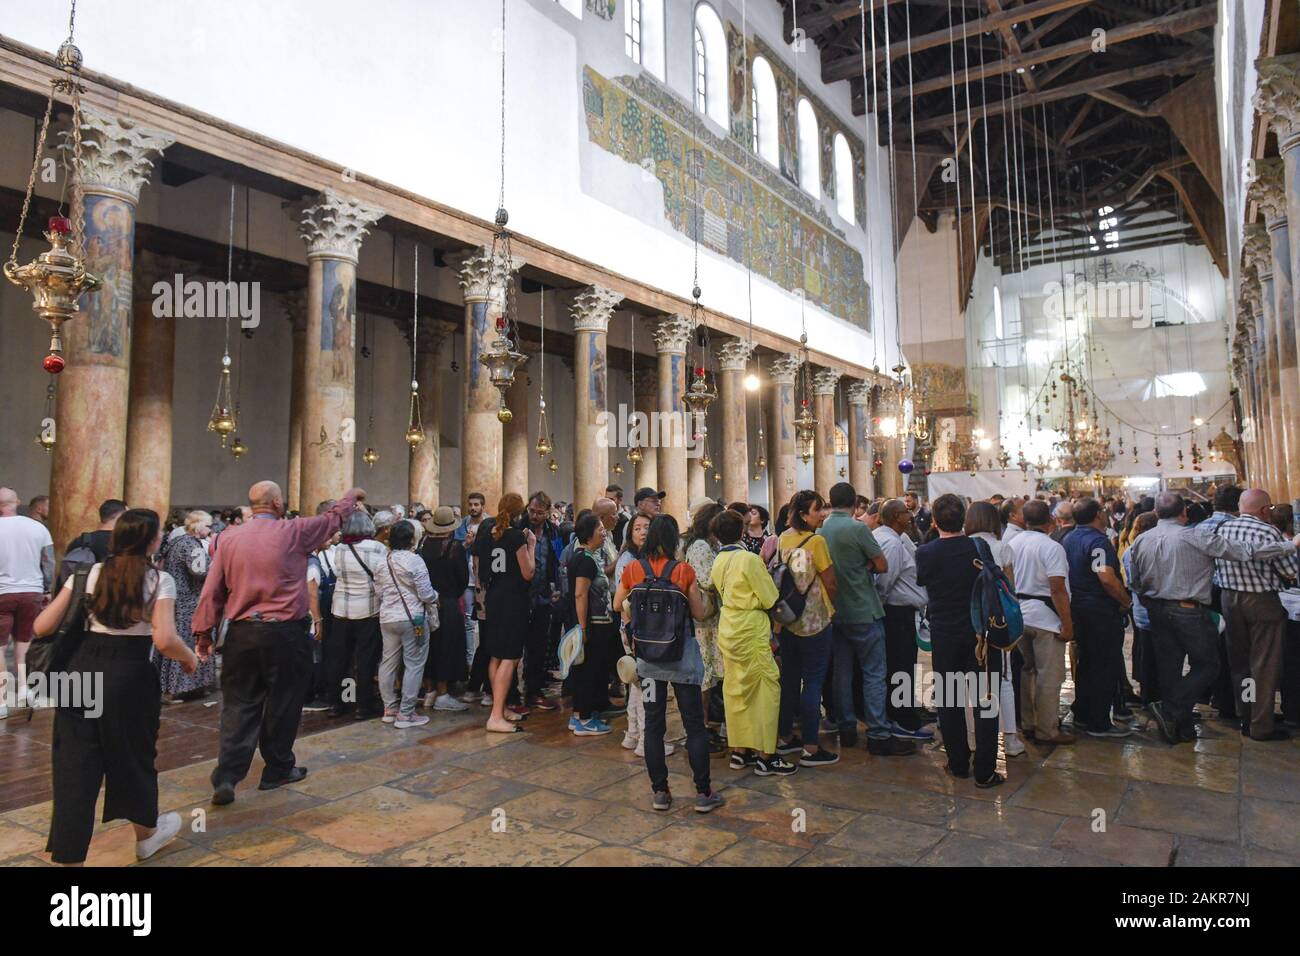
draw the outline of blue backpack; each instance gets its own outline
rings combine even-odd
[[[972,537],[978,556],[975,562],[978,574],[972,588],[970,606],[971,622],[979,645],[978,656],[983,656],[983,645],[988,644],[1004,652],[1013,649],[1023,634],[1024,627],[1021,609],[1012,587],[1004,572],[996,563],[986,541]]]

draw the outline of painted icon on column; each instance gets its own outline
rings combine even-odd
[[[125,357],[127,326],[131,301],[134,234],[134,217],[129,204],[116,197],[95,194],[86,196],[86,255],[88,271],[101,278],[101,285],[86,297],[85,322],[70,324],[70,335],[76,345],[83,345],[89,352],[119,358]]]
[[[351,385],[355,379],[355,333],[356,299],[355,264],[337,259],[324,259],[323,264],[321,334],[321,349],[331,355],[321,363],[321,384],[333,383]]]

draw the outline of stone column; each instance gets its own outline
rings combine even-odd
[[[687,416],[681,400],[686,388],[686,350],[692,334],[691,322],[687,316],[673,315],[660,322],[655,328],[654,335],[658,357],[659,412],[657,429],[652,429],[651,441],[657,443],[658,489],[667,493],[663,501],[663,511],[674,516],[680,525],[685,527],[689,494],[687,470]]]
[[[574,323],[575,423],[574,472],[574,500],[582,507],[588,507],[603,494],[609,480],[609,424],[607,420],[608,367],[607,362],[607,330],[614,308],[624,299],[623,295],[599,286],[590,286],[577,293],[570,310]],[[616,422],[613,434],[617,434]]]
[[[311,515],[319,502],[310,503],[305,509],[301,497],[301,481],[303,438],[303,412],[305,393],[306,344],[307,334],[307,298],[305,290],[284,295],[281,299],[282,306],[292,327],[292,356],[287,484],[285,489],[288,509]]]
[[[1287,479],[1287,462],[1291,453],[1288,447],[1282,389],[1281,345],[1274,287],[1273,256],[1266,228],[1257,224],[1247,225],[1244,253],[1252,266],[1258,282],[1263,318],[1264,369],[1267,388],[1265,399],[1267,415],[1270,427],[1273,458],[1269,491],[1274,500],[1290,500]]]
[[[709,469],[704,468],[702,456],[688,455],[687,475],[688,491],[688,505],[708,495]],[[710,457],[711,464],[717,464],[712,462]],[[714,454],[711,450],[710,455]]]
[[[1261,486],[1273,496],[1277,493],[1279,470],[1285,470],[1281,458],[1281,428],[1275,417],[1278,401],[1273,395],[1276,382],[1272,366],[1275,359],[1275,338],[1272,334],[1268,316],[1271,306],[1263,284],[1260,280],[1253,259],[1247,254],[1248,263],[1243,275],[1243,293],[1253,317],[1257,387],[1258,426],[1263,447],[1264,470],[1261,476]]]
[[[528,368],[537,366],[531,359],[538,352],[532,347],[517,342],[516,349],[530,356],[530,361],[517,370],[513,383],[506,393],[507,404],[512,414],[510,422],[504,424],[502,430],[502,493],[516,491],[526,500],[532,490],[529,486],[529,467],[530,457],[533,453],[529,409],[531,403]]]
[[[746,421],[747,403],[744,382],[749,358],[754,348],[753,344],[745,340],[737,340],[725,344],[719,350],[719,394],[722,434],[717,451],[722,479],[722,497],[728,502],[749,500],[749,457]]]
[[[1300,52],[1257,60],[1258,80],[1254,106],[1268,119],[1277,137],[1282,177],[1280,201],[1275,188],[1270,188],[1271,198],[1262,200],[1267,221],[1271,210],[1274,220],[1284,218],[1288,222],[1300,222]],[[1300,280],[1300,239],[1293,243],[1288,241],[1285,253],[1275,246],[1275,298],[1280,304],[1284,296],[1276,281],[1285,263],[1290,295],[1290,309],[1279,313],[1279,325],[1290,327],[1291,353],[1282,358],[1295,360],[1295,344],[1300,338],[1300,300],[1294,295],[1294,283]],[[1300,506],[1300,437],[1300,420],[1294,411],[1287,418],[1292,430],[1292,453],[1288,460],[1288,486],[1293,504]],[[1276,243],[1277,234],[1270,225],[1270,232]],[[1300,393],[1294,399],[1300,403]],[[1299,370],[1290,377],[1300,375]]]
[[[86,271],[100,279],[100,288],[82,297],[79,314],[64,326],[65,369],[59,376],[56,403],[56,438],[50,478],[51,534],[59,551],[76,535],[99,526],[98,509],[103,499],[123,497],[126,453],[135,215],[141,190],[148,181],[155,161],[174,141],[174,136],[84,107],[82,117],[82,160],[75,173],[84,190]],[[65,146],[71,141],[70,132],[64,134]]]
[[[441,379],[445,373],[444,346],[455,326],[449,323],[433,320],[421,324],[416,350],[416,380],[419,384],[419,411],[425,439],[413,449],[410,457],[408,481],[408,503],[420,502],[432,511],[440,504],[440,461]]]
[[[871,386],[864,382],[858,382],[848,387],[847,394],[849,405],[849,479],[858,494],[870,497],[873,489],[871,479],[874,456],[868,436],[870,430],[871,412]]]
[[[502,493],[503,457],[503,431],[497,416],[500,397],[479,357],[496,338],[495,323],[504,310],[504,293],[508,266],[499,258],[492,263],[490,248],[482,247],[445,258],[457,269],[466,310],[463,364],[464,384],[462,391],[464,413],[461,445],[462,463],[462,500],[473,491],[483,493],[489,510],[495,509]],[[524,263],[516,256],[508,267],[513,271]]]
[[[1300,370],[1297,366],[1297,343],[1287,208],[1282,159],[1252,160],[1252,180],[1249,194],[1263,212],[1268,239],[1278,356],[1282,423],[1287,454],[1284,467],[1285,481],[1291,497],[1300,496]]]
[[[800,363],[794,356],[785,355],[777,358],[769,365],[773,384],[773,416],[769,431],[769,488],[771,499],[771,514],[774,519],[782,504],[786,504],[798,489],[796,470],[797,443],[794,422],[797,412],[795,389]]]
[[[635,465],[635,487],[654,487],[658,491],[658,448],[650,439],[651,413],[657,411],[659,402],[657,369],[652,368],[637,369],[633,379],[634,407],[640,426],[639,430],[643,438],[640,447],[641,461]],[[624,498],[630,503],[633,492]]]
[[[816,490],[824,497],[828,496],[831,486],[839,480],[836,467],[835,444],[836,425],[835,404],[836,387],[841,374],[825,368],[813,376],[814,413],[818,419],[814,456],[814,475]]]
[[[173,444],[173,394],[176,326],[177,318],[154,315],[154,284],[161,282],[172,288],[179,274],[182,282],[194,277],[195,264],[142,250],[134,264],[129,396],[127,418],[125,479],[125,499],[131,506],[154,509],[164,520],[170,509]]]
[[[307,247],[308,281],[302,400],[302,463],[299,496],[303,511],[313,514],[318,502],[339,497],[354,484],[355,444],[356,270],[361,240],[384,214],[383,210],[328,190],[318,195],[301,210],[299,232]]]

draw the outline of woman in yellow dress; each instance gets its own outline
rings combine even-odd
[[[725,677],[722,686],[732,770],[753,766],[756,776],[795,774],[797,766],[776,754],[780,696],[779,674],[771,647],[771,629],[767,611],[776,601],[779,594],[761,559],[739,543],[744,530],[744,517],[728,509],[714,519],[710,530],[721,545],[710,572],[711,587],[719,596],[721,604],[717,643],[723,657]]]

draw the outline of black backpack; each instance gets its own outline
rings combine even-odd
[[[83,570],[88,571],[99,560],[83,535],[74,540],[60,562],[54,585],[53,592],[56,596],[66,581],[78,571]]]
[[[668,560],[661,575],[656,575],[648,561],[642,558],[639,563],[644,573],[644,579],[632,588],[628,598],[631,611],[631,622],[629,632],[633,639],[637,657],[648,662],[665,664],[678,662],[682,659],[689,631],[690,611],[687,595],[670,579],[678,561]]]
[[[58,628],[55,633],[43,638],[34,638],[30,643],[26,661],[28,686],[43,684],[46,690],[52,687],[54,674],[66,671],[72,658],[84,639],[88,616],[89,595],[86,588],[89,568],[76,570],[72,576],[71,599]]]

